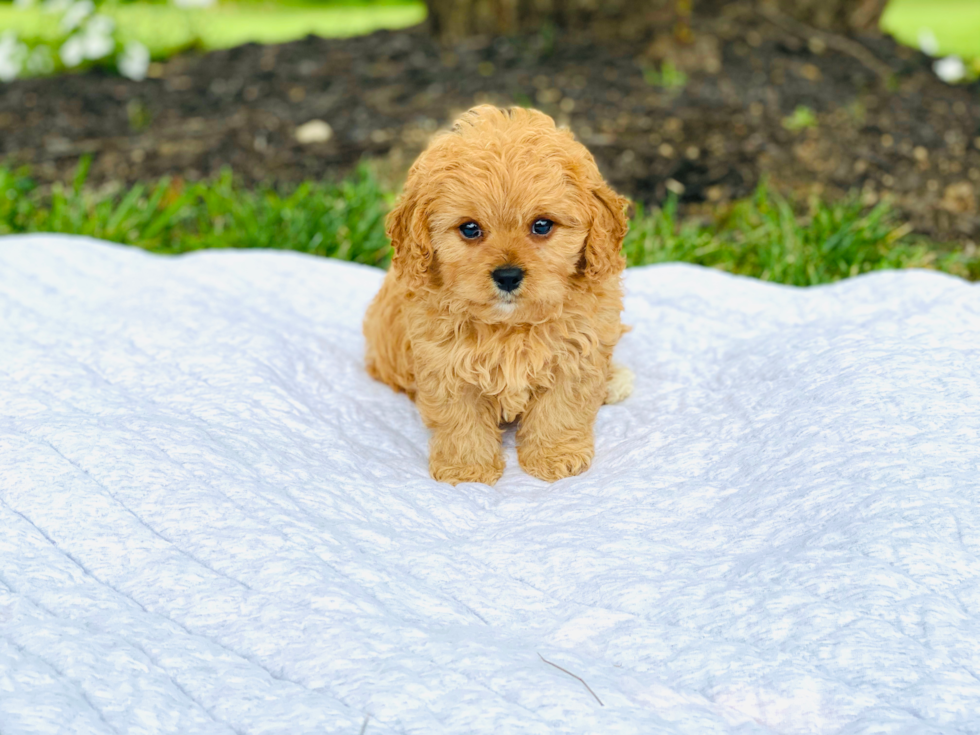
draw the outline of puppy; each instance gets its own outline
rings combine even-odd
[[[371,376],[411,396],[431,431],[429,469],[438,481],[495,483],[502,474],[501,423],[518,422],[518,460],[527,473],[550,482],[581,473],[589,467],[594,453],[593,424],[601,404],[621,400],[630,394],[632,374],[610,360],[622,333],[621,243],[627,231],[626,202],[604,182],[590,153],[547,115],[533,110],[479,106],[462,115],[451,130],[437,136],[411,167],[402,196],[385,223],[393,248],[393,263],[365,318],[366,365]]]

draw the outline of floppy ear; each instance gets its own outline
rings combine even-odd
[[[428,229],[427,202],[420,197],[413,182],[409,180],[401,197],[393,210],[386,217],[386,234],[390,238],[393,250],[392,269],[405,278],[412,287],[419,288],[423,285],[432,260],[433,250]]]
[[[600,280],[619,273],[625,266],[625,261],[621,253],[622,243],[628,228],[628,222],[625,212],[630,202],[616,193],[603,182],[592,193],[591,207],[592,211],[592,220],[586,242],[584,257],[585,265],[583,272],[588,278]]]

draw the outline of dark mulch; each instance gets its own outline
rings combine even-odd
[[[161,76],[138,84],[96,72],[8,84],[0,95],[0,160],[30,164],[41,181],[68,180],[81,154],[94,153],[93,180],[133,180],[167,174],[199,179],[228,165],[246,179],[287,181],[343,174],[364,156],[387,157],[396,173],[408,165],[432,131],[475,102],[532,104],[570,125],[595,154],[608,178],[623,192],[644,203],[659,203],[673,189],[691,213],[750,193],[765,175],[783,192],[831,196],[858,189],[870,204],[889,191],[918,231],[943,240],[976,240],[980,231],[980,86],[951,87],[934,78],[928,59],[887,39],[864,39],[846,51],[836,50],[837,37],[814,38],[752,14],[734,13],[696,26],[694,46],[678,46],[669,37],[611,45],[550,33],[515,39],[482,40],[444,50],[420,29],[342,40],[311,38],[275,47],[247,46],[205,55],[176,57],[161,68]],[[303,145],[295,139],[296,127],[316,118],[328,122],[334,132],[328,142]],[[653,73],[665,57],[688,74],[683,88],[665,89]],[[815,126],[807,127],[807,113],[792,115],[801,105],[815,112]],[[857,59],[869,52],[877,62]]]

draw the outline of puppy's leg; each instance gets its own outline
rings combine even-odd
[[[404,311],[406,300],[404,289],[390,271],[379,292],[368,308],[363,325],[366,342],[366,369],[371,376],[396,390],[408,393],[410,397],[414,395],[415,383],[411,345],[406,331]]]
[[[436,380],[421,379],[416,402],[424,421],[432,430],[429,465],[433,479],[455,485],[464,482],[478,482],[492,485],[502,476],[504,461],[501,449],[501,431],[499,427],[499,407],[471,386],[458,386],[457,391],[448,391]]]
[[[590,466],[594,453],[593,425],[599,408],[607,394],[605,371],[595,370],[586,375],[561,376],[552,388],[535,397],[522,419],[518,434],[518,455],[521,466],[531,475],[547,481],[552,481],[579,474]]]

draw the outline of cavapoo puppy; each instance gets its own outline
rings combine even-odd
[[[605,184],[590,153],[567,130],[557,129],[552,119],[539,111],[479,106],[462,115],[451,130],[437,136],[411,167],[401,198],[386,221],[393,248],[393,263],[365,318],[368,372],[377,379],[410,395],[431,432],[429,468],[438,481],[495,483],[502,474],[501,424],[518,421],[518,460],[527,473],[550,482],[587,470],[594,455],[593,425],[600,405],[621,400],[631,392],[632,373],[611,363],[614,346],[627,329],[621,322],[623,260],[620,247],[627,230],[626,201]]]

